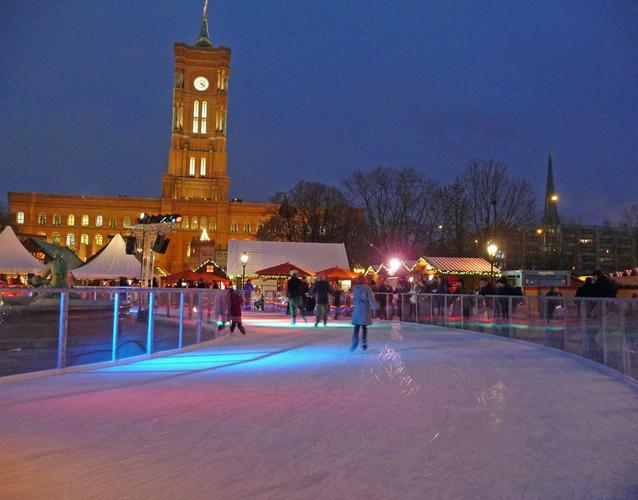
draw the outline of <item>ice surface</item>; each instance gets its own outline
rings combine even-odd
[[[638,387],[609,369],[565,353],[508,339],[429,326],[381,323],[370,328],[370,350],[349,353],[350,327],[314,329],[311,324],[293,328],[266,315],[247,317],[248,336],[226,334],[207,348],[174,356],[103,369],[0,384],[0,498],[21,499],[42,498],[195,499],[226,498],[353,499],[398,498],[418,499],[495,498],[528,499],[638,498]]]

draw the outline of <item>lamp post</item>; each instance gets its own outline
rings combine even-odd
[[[241,288],[243,289],[244,286],[245,274],[246,265],[248,261],[248,256],[246,252],[243,252],[242,256],[240,258],[242,265],[242,273]]]
[[[498,251],[498,247],[495,243],[491,242],[490,241],[487,247],[487,252],[490,257],[490,281],[493,282],[494,259]]]

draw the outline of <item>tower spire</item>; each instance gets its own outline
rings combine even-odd
[[[550,152],[548,156],[547,175],[546,190],[544,208],[544,212],[542,222],[547,225],[557,225],[560,221],[557,208],[558,196],[555,190],[554,182],[552,156]]]
[[[202,23],[199,36],[194,45],[198,47],[213,47],[212,41],[210,39],[208,27],[207,11],[208,5],[208,0],[205,0],[203,9],[202,14]]]

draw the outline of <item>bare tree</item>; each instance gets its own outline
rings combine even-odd
[[[7,208],[6,208],[2,202],[1,200],[0,203],[0,230],[9,225],[10,221],[10,215]]]
[[[270,218],[258,232],[258,239],[265,240],[307,242],[336,242],[345,244],[350,257],[355,260],[360,256],[361,234],[363,230],[363,213],[351,205],[345,195],[336,188],[327,186],[321,183],[301,181],[289,191],[277,193],[271,199],[277,206]]]
[[[527,180],[515,178],[509,175],[507,165],[499,161],[475,159],[470,164],[460,180],[466,194],[470,217],[471,228],[480,240],[498,239],[503,247],[507,244],[507,234],[515,230],[517,226],[534,223],[536,213],[535,198],[531,185]]]
[[[437,195],[438,187],[435,182],[421,175],[414,168],[395,168],[378,166],[371,171],[358,170],[345,182],[348,192],[358,205],[363,208],[367,224],[370,244],[378,250],[375,258],[384,258],[393,253],[407,257],[421,254],[431,247],[435,238],[437,227],[441,220],[441,207]]]

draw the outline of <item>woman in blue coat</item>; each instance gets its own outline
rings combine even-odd
[[[352,301],[353,305],[352,322],[354,326],[351,349],[352,352],[359,346],[359,331],[362,330],[361,345],[363,350],[367,350],[367,327],[372,321],[373,311],[376,311],[377,305],[373,291],[366,283],[364,277],[360,276],[355,280],[355,284],[352,291]]]

